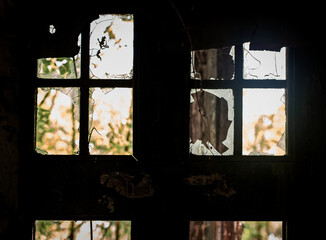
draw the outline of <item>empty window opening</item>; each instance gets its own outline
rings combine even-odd
[[[90,120],[89,118],[90,126],[89,138],[90,148],[90,154],[105,155],[109,154],[110,155],[132,155],[133,151],[132,144],[133,135],[132,128],[133,123],[132,92],[132,88],[92,88],[90,91]]]
[[[244,89],[243,92],[243,155],[285,155],[285,134],[286,120],[285,97],[285,89]]]
[[[283,226],[282,221],[190,221],[189,240],[252,240],[256,239],[263,240],[283,240]]]
[[[34,240],[63,240],[67,239],[82,240],[131,240],[131,221],[84,221],[86,220],[75,221],[49,220],[36,220],[35,223]]]

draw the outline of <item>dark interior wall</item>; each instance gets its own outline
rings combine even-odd
[[[109,219],[124,218],[133,219],[134,239],[187,239],[187,220],[194,219],[234,220],[243,219],[288,219],[289,239],[311,239],[318,236],[316,229],[321,229],[321,223],[312,220],[321,209],[324,201],[322,171],[326,113],[324,68],[325,64],[322,28],[323,13],[318,6],[310,5],[293,10],[285,9],[277,11],[273,8],[243,6],[232,13],[231,5],[220,7],[218,14],[204,1],[191,1],[181,4],[168,1],[157,1],[141,3],[93,1],[91,9],[88,2],[69,4],[59,1],[52,6],[39,2],[30,3],[7,0],[0,3],[0,209],[0,237],[7,239],[22,237],[27,240],[30,236],[31,222],[35,219],[76,219],[84,218]],[[138,13],[139,33],[136,43],[139,47],[139,91],[137,99],[139,106],[139,144],[138,161],[76,161],[72,159],[40,161],[33,158],[32,149],[33,117],[32,80],[35,73],[35,59],[53,54],[73,55],[76,51],[75,40],[85,24],[99,12],[125,12],[129,11]],[[189,68],[189,48],[216,47],[241,43],[249,40],[255,41],[257,48],[276,48],[282,45],[290,47],[294,54],[295,102],[294,113],[295,150],[291,162],[254,161],[244,162],[238,161],[188,162],[188,131],[189,83],[187,79]],[[50,39],[48,32],[49,23],[58,25],[58,39]],[[113,186],[107,183],[114,178],[120,183]],[[131,193],[126,190],[135,186],[136,192]],[[214,184],[205,184],[208,178]]]

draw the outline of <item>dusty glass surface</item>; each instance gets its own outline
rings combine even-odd
[[[233,123],[234,117],[234,98],[232,89],[203,89],[202,91],[198,89],[192,89],[190,95],[190,120],[189,124],[190,138],[190,153],[197,155],[233,155],[234,129]]]
[[[234,67],[235,61],[235,47],[234,46],[230,47],[226,47],[217,49],[210,49],[191,51],[191,78],[199,80],[234,80],[235,65]]]
[[[89,70],[90,78],[95,79],[131,79],[133,76],[133,14],[108,14],[106,15],[100,15],[98,19],[94,20],[91,24],[90,29],[90,63]]]
[[[116,239],[131,240],[131,221],[91,221],[79,220],[75,221],[67,220],[64,221],[60,220],[36,220],[35,223],[35,240],[54,240],[63,239],[86,240],[105,240]],[[92,226],[92,237],[91,234],[91,224]]]
[[[286,118],[285,95],[285,89],[243,89],[243,155],[286,155],[285,142]]]
[[[76,56],[72,57],[59,57],[55,58],[51,57],[47,58],[42,58],[37,60],[37,77],[41,79],[76,79],[80,78],[81,57],[81,53],[79,50],[79,52]],[[78,42],[78,46],[80,46],[81,39],[81,35],[79,35]]]
[[[90,91],[90,115],[89,146],[90,154],[107,155],[131,155],[133,152],[133,123],[132,88],[92,88]]]
[[[68,155],[73,154],[77,154],[79,149],[79,88],[37,88],[37,105],[36,138],[36,152],[43,154],[63,154]]]
[[[279,52],[275,51],[259,51],[249,50],[249,43],[243,43],[243,79],[258,79],[262,80],[266,79],[285,80],[286,78],[286,49],[284,46]]]
[[[189,226],[189,240],[232,240],[254,240],[258,239],[263,240],[282,240],[283,236],[282,232],[283,226],[282,221],[190,221]]]

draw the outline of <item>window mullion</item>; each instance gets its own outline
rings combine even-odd
[[[86,25],[82,33],[81,42],[81,68],[80,91],[80,107],[80,121],[80,155],[89,155],[88,141],[89,119],[89,36],[90,28],[89,24]]]
[[[235,83],[233,89],[232,87],[234,94],[234,155],[237,156],[241,156],[242,154],[242,137],[243,139],[242,132],[242,106],[243,84],[244,83],[243,76],[243,46],[238,44],[235,48],[235,80],[234,78]]]

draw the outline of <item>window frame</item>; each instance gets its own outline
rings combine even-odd
[[[81,63],[80,70],[80,78],[72,79],[44,79],[37,77],[37,59],[35,59],[33,83],[34,95],[33,104],[34,102],[34,115],[33,144],[31,145],[33,148],[33,156],[37,159],[59,159],[63,158],[69,160],[73,159],[82,160],[87,160],[91,159],[95,161],[100,160],[105,160],[122,161],[120,160],[139,161],[136,157],[138,153],[139,145],[138,128],[139,130],[138,115],[138,83],[139,53],[138,38],[137,15],[136,11],[128,11],[118,12],[105,11],[103,12],[99,12],[91,18],[88,18],[83,27],[81,33],[81,47],[80,59]],[[89,123],[89,89],[92,88],[116,88],[115,87],[132,89],[133,121],[133,125],[132,154],[128,155],[104,155],[90,154],[89,151],[89,141],[88,143],[89,133],[88,127]],[[80,93],[80,129],[79,134],[80,138],[79,143],[79,153],[75,155],[57,154],[53,154],[43,155],[36,152],[36,142],[37,110],[37,89],[41,87],[48,87],[52,88],[57,87],[75,87],[79,89]],[[133,76],[129,79],[91,79],[89,74],[90,56],[89,45],[90,47],[90,24],[102,14],[129,14],[133,15],[134,22],[133,23]]]
[[[194,79],[189,76],[190,85],[189,94],[192,89],[232,89],[234,98],[234,146],[233,155],[195,155],[188,151],[190,162],[233,161],[237,162],[250,161],[270,161],[274,162],[278,161],[282,162],[287,161],[292,161],[294,157],[294,131],[295,127],[294,110],[294,50],[286,46],[286,80],[268,79],[258,80],[260,79],[244,79],[243,74],[243,43],[235,45],[234,76],[233,80],[214,80]],[[286,121],[285,125],[286,133],[286,151],[285,155],[278,156],[272,155],[242,155],[242,139],[243,135],[242,122],[242,117],[243,89],[246,88],[252,89],[257,88],[266,89],[270,88],[281,89],[285,89],[286,97]],[[190,131],[189,133],[188,138],[190,138]]]

